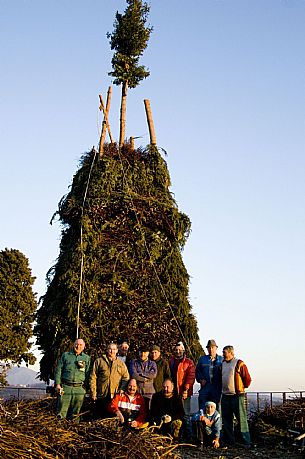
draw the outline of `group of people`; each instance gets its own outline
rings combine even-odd
[[[247,420],[245,390],[252,381],[244,361],[234,357],[234,347],[228,346],[223,347],[223,357],[217,355],[217,343],[210,339],[207,344],[208,354],[200,357],[197,366],[186,354],[184,344],[180,341],[173,347],[173,354],[169,361],[162,357],[159,345],[141,347],[137,358],[130,357],[128,340],[123,340],[119,344],[109,343],[105,353],[91,364],[90,357],[84,352],[85,344],[82,339],[77,339],[71,351],[63,353],[58,363],[55,373],[55,388],[58,395],[57,413],[60,419],[78,419],[86,392],[90,390],[91,396],[95,404],[94,416],[98,418],[117,417],[120,424],[138,429],[154,424],[162,434],[169,434],[177,440],[183,435],[184,439],[190,442],[198,441],[201,445],[211,445],[217,448],[219,444],[220,434],[223,441],[229,444],[234,444],[238,433],[242,443],[249,446],[250,438]],[[191,415],[191,401],[195,379],[200,385],[197,413]]]

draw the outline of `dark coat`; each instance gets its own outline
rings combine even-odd
[[[171,379],[171,374],[168,361],[165,359],[161,357],[158,358],[158,359],[154,361],[156,363],[157,367],[157,375],[155,379],[154,380],[154,387],[156,392],[158,392],[162,390],[163,383],[165,379]]]

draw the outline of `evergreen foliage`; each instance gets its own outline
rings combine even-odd
[[[37,306],[36,300],[32,288],[35,278],[32,277],[27,258],[19,251],[15,249],[5,249],[0,252],[0,334],[1,338],[0,361],[20,364],[23,361],[27,363],[33,364],[36,360],[33,354],[29,352],[31,345],[29,341],[32,336],[32,325],[34,321],[35,313]],[[1,367],[5,370],[6,366]]]
[[[94,155],[94,150],[84,155],[79,169],[75,175],[70,192],[60,201],[58,212],[63,228],[59,256],[56,264],[48,273],[49,285],[37,315],[37,325],[35,329],[38,344],[42,350],[41,376],[45,381],[52,377],[56,361],[62,352],[68,349],[75,337],[80,274],[81,254],[80,236],[82,223],[84,261],[80,321],[80,337],[84,339],[90,355],[95,358],[106,343],[127,336],[135,353],[142,343],[158,343],[166,355],[170,354],[175,341],[186,339],[195,360],[202,351],[198,338],[197,325],[188,300],[188,275],[182,260],[181,253],[190,231],[190,219],[184,214],[179,212],[175,201],[169,190],[170,179],[166,164],[156,147],[132,150],[129,144],[124,144],[121,150],[114,144],[106,144],[103,157],[93,165],[86,201],[83,209],[83,200]]]
[[[140,0],[127,0],[128,6],[123,14],[117,12],[113,32],[106,34],[110,41],[111,49],[115,51],[112,60],[113,71],[108,73],[115,78],[113,84],[119,85],[127,81],[130,88],[134,88],[145,78],[149,76],[149,71],[143,66],[139,66],[139,60],[147,46],[152,28],[145,26],[149,11],[149,6]]]

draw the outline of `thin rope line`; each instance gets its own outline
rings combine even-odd
[[[90,180],[93,167],[97,153],[97,150],[93,146],[94,155],[92,160],[88,177],[82,205],[81,213],[81,217],[80,240],[81,259],[80,270],[80,275],[79,290],[78,303],[77,312],[76,335],[76,339],[80,338],[79,337],[80,312],[81,298],[82,294],[83,274],[84,259],[83,246],[83,222],[84,208],[88,190]]]

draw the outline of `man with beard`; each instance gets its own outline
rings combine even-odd
[[[110,404],[108,409],[110,413],[115,414],[119,420],[120,424],[128,426],[135,428],[140,427],[145,423],[146,415],[146,411],[144,398],[137,392],[137,383],[135,379],[130,379],[127,385],[126,391],[122,394],[116,394],[112,400]]]

